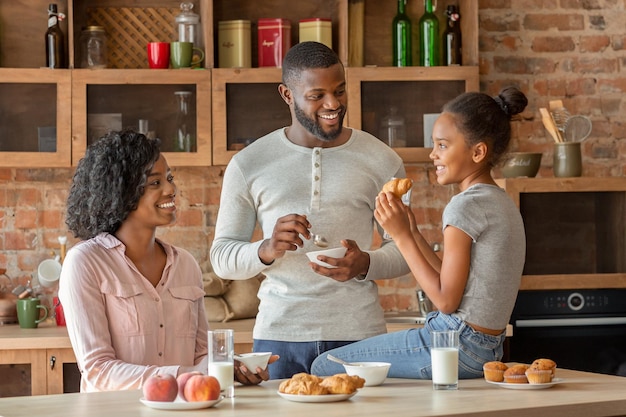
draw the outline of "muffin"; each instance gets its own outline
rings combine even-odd
[[[529,366],[524,364],[518,364],[510,367],[504,372],[504,382],[509,383],[529,383],[525,373]]]
[[[552,371],[549,369],[540,369],[536,366],[531,365],[525,372],[525,376],[527,377],[528,383],[533,384],[539,384],[548,383],[552,381]]]
[[[507,365],[502,362],[498,361],[492,361],[484,364],[483,366],[484,376],[485,380],[495,382],[502,382],[504,379],[504,372],[508,369]]]
[[[544,358],[539,358],[541,359],[536,359],[531,365],[531,367],[533,367],[539,370],[550,370],[551,372],[551,376],[554,377],[555,375],[555,371],[557,366],[555,362],[553,360]]]

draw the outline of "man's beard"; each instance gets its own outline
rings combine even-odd
[[[325,132],[317,119],[310,119],[294,100],[294,110],[296,118],[303,127],[317,138],[324,141],[332,141],[338,138],[342,131],[343,125],[343,120],[345,115],[344,106],[341,106],[341,111],[339,117],[339,123],[335,129],[329,132]]]

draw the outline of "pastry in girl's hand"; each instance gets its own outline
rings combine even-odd
[[[382,192],[389,192],[393,193],[396,197],[400,198],[410,190],[412,186],[412,180],[407,178],[394,178],[388,182],[382,187]]]

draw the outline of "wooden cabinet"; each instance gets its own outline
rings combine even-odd
[[[211,166],[211,73],[205,70],[145,70],[139,69],[103,70],[73,69],[72,84],[72,159],[74,166],[84,154],[86,146],[106,132],[112,123],[119,128],[131,127],[138,128],[139,119],[147,121],[149,132],[162,140],[162,148],[170,166]],[[190,121],[187,126],[193,143],[189,152],[174,152],[177,148],[177,114],[179,107],[180,92],[188,93]]]
[[[439,2],[437,10],[443,31],[445,6],[450,2],[460,5],[464,67],[408,68],[391,68],[391,22],[396,11],[396,3],[371,0],[321,0],[313,2],[295,2],[291,0],[194,0],[194,9],[201,19],[200,43],[207,55],[200,70],[147,70],[146,42],[176,40],[175,16],[180,12],[180,0],[58,0],[58,8],[68,16],[61,24],[67,38],[69,69],[52,70],[45,67],[45,49],[43,38],[46,26],[48,0],[32,0],[26,9],[21,2],[0,2],[3,37],[0,47],[0,118],[0,166],[21,167],[67,167],[76,164],[83,154],[92,134],[104,126],[90,126],[90,115],[115,121],[115,126],[136,127],[139,119],[148,120],[151,130],[164,141],[166,155],[171,166],[226,165],[234,152],[265,133],[290,122],[288,111],[276,91],[280,76],[279,68],[258,68],[257,23],[260,18],[281,17],[291,22],[291,44],[298,42],[298,21],[314,17],[331,17],[333,48],[347,67],[350,103],[346,123],[378,135],[380,119],[391,103],[398,105],[405,114],[411,134],[407,146],[395,149],[407,162],[428,160],[421,127],[424,113],[439,112],[442,103],[461,92],[478,89],[478,0],[445,0]],[[251,21],[252,69],[220,69],[217,57],[217,26],[221,20],[247,19]],[[173,152],[169,145],[175,109],[172,99],[174,92],[187,89],[194,92],[196,149],[190,152]],[[80,69],[80,32],[87,25],[103,25],[108,37],[107,69]],[[410,2],[408,11],[413,23],[414,56],[417,57],[418,34],[417,23],[423,12],[423,2]]]
[[[514,178],[498,180],[499,185],[504,188],[520,209],[525,224],[527,244],[527,251],[521,290],[544,289],[615,288],[626,288],[626,178],[607,178],[579,177],[575,178]]]
[[[0,367],[7,365],[22,365],[27,369],[26,374],[30,373],[30,395],[59,394],[69,392],[78,392],[80,379],[75,357],[65,328],[46,323],[37,329],[22,329],[16,325],[9,325],[0,327]],[[0,397],[4,396],[0,390]]]

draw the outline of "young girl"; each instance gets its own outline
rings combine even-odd
[[[527,104],[526,96],[514,87],[503,89],[496,98],[477,92],[465,93],[445,105],[433,128],[434,148],[430,155],[436,169],[437,182],[442,185],[457,184],[461,192],[452,198],[443,213],[444,252],[441,261],[418,231],[412,211],[390,192],[378,195],[375,218],[391,236],[407,261],[415,278],[438,310],[429,314],[423,328],[401,331],[374,337],[330,351],[314,360],[312,374],[327,375],[342,372],[344,368],[326,359],[327,353],[348,361],[382,361],[391,363],[389,377],[431,379],[431,332],[438,330],[455,330],[459,332],[459,378],[481,378],[483,363],[502,359],[506,327],[516,299],[525,259],[525,234],[521,215],[511,199],[494,182],[490,172],[506,150],[510,140],[510,117],[523,111]]]

